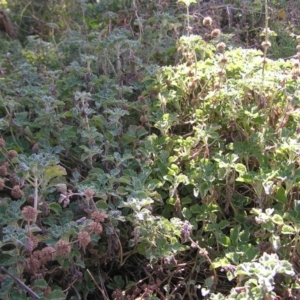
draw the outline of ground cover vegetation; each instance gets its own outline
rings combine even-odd
[[[43,0],[1,2],[0,83],[0,299],[33,299],[299,299],[300,215],[299,183],[300,179],[300,79],[300,40],[297,7],[300,1],[209,1],[183,0],[175,1],[145,0],[129,1]]]

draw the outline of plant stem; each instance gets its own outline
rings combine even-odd
[[[34,179],[34,207],[37,211],[38,207],[38,179],[36,176]],[[36,221],[37,215],[33,221],[33,223],[36,223]]]
[[[3,267],[0,267],[0,271],[1,271],[9,276],[20,286],[25,290],[26,290],[29,295],[33,298],[36,299],[40,299],[40,298],[37,294],[24,284],[21,280],[16,277],[11,273]]]

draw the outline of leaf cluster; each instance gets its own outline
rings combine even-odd
[[[32,27],[39,26],[39,35],[30,34],[23,45],[16,40],[0,39],[0,263],[3,273],[0,278],[0,299],[29,299],[30,291],[39,299],[188,299],[274,299],[288,294],[297,298],[300,248],[299,231],[299,133],[299,53],[292,59],[266,60],[266,54],[256,49],[245,49],[228,43],[229,36],[212,27],[212,19],[201,20],[201,34],[196,30],[198,1],[130,1],[122,3],[115,1],[64,1],[63,10],[58,13],[59,1],[51,1],[45,6],[33,0],[23,9],[15,0],[9,6],[17,14],[21,9],[28,18],[19,20],[29,26],[30,18],[36,17]]]

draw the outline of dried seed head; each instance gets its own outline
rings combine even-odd
[[[219,85],[221,84],[217,83],[215,84],[214,85],[214,90],[219,90],[221,86]]]
[[[220,29],[213,29],[211,33],[211,36],[214,38],[218,37],[219,35],[220,37],[221,31]]]
[[[186,62],[186,66],[189,67],[194,63],[190,60]]]
[[[87,200],[92,200],[94,195],[95,195],[95,191],[92,189],[86,189],[84,192],[84,194]]]
[[[190,77],[193,77],[195,75],[194,71],[190,70],[187,75]]]
[[[143,111],[148,111],[149,107],[148,105],[143,105],[142,108]]]
[[[170,80],[166,80],[166,84],[169,88],[170,87],[172,83],[171,82]]]
[[[296,40],[299,44],[300,42],[300,35],[296,36]]]
[[[210,33],[205,33],[204,35],[204,39],[207,40],[211,40],[212,38]]]
[[[39,250],[37,250],[33,252],[32,255],[33,257],[39,260],[41,260],[42,254],[43,253]],[[44,264],[42,262],[39,263]]]
[[[39,147],[38,143],[36,143],[32,146],[32,150],[34,153],[38,153],[39,151]]]
[[[56,250],[52,247],[46,247],[41,250],[41,257],[43,262],[46,263],[53,260],[55,251]]]
[[[224,66],[225,65],[228,63],[228,60],[226,56],[224,54],[220,60],[220,64]]]
[[[293,60],[293,67],[295,68],[299,68],[300,64],[299,60]]]
[[[32,235],[30,237],[31,241],[32,239],[33,245],[33,249],[37,248],[38,244],[39,244],[39,240],[36,236]]]
[[[8,157],[10,160],[13,159],[13,158],[18,156],[18,153],[14,150],[9,150],[7,154],[8,154]]]
[[[145,101],[145,97],[140,95],[138,98],[138,101],[142,103],[146,102]]]
[[[66,257],[71,251],[71,247],[70,247],[69,243],[63,240],[59,240],[56,244],[55,246],[56,254],[62,257]]]
[[[6,164],[2,164],[0,167],[0,176],[6,176],[7,174],[7,168]]]
[[[29,237],[26,238],[26,244],[25,242],[24,248],[27,252],[31,253],[32,252],[34,248],[34,244],[32,239]]]
[[[5,185],[5,183],[4,179],[0,178],[0,191],[4,189]]]
[[[157,96],[159,94],[159,90],[157,88],[153,88],[151,92],[152,95]]]
[[[262,48],[265,50],[266,50],[272,46],[270,45],[272,45],[270,41],[263,41],[261,44]]]
[[[161,5],[163,8],[167,8],[169,6],[168,2],[164,1],[161,3]]]
[[[2,148],[0,149],[5,148],[6,143],[4,139],[2,138],[0,138],[0,148]]]
[[[38,212],[34,207],[30,206],[24,206],[22,210],[22,214],[25,219],[29,221],[30,220],[32,220],[36,218],[38,213]]]
[[[217,73],[219,77],[221,77],[225,76],[226,72],[223,70],[221,70]]]
[[[191,103],[193,106],[197,105],[198,101],[198,99],[197,98],[193,98],[191,101]]]
[[[193,81],[194,84],[197,85],[201,82],[200,81],[199,78],[195,78]]]
[[[10,165],[11,164],[7,161],[2,164],[3,165],[4,165],[8,168]]]
[[[16,199],[22,198],[24,196],[24,192],[21,190],[19,185],[16,185],[16,187],[15,185],[11,191],[11,195]]]
[[[80,233],[79,231],[78,237],[78,241],[81,247],[85,250],[85,249],[90,242],[91,240],[90,234],[89,233],[85,231],[81,231]]]
[[[211,26],[212,24],[212,18],[210,17],[205,17],[203,20],[203,25],[207,27]]]
[[[297,51],[300,51],[300,44],[296,46]]]
[[[122,109],[124,110],[128,110],[130,106],[128,106],[130,105],[126,103],[122,105]]]
[[[140,118],[140,120],[142,123],[146,123],[148,120],[148,119],[146,115],[142,115]]]
[[[292,73],[292,78],[293,80],[297,80],[299,76],[299,71],[298,70],[293,72]]]
[[[8,113],[5,115],[5,117],[7,120],[11,120],[12,118],[12,114]]]
[[[92,233],[97,234],[101,234],[103,232],[103,228],[101,224],[96,222],[91,222],[93,223],[89,224],[89,229]]]
[[[32,206],[34,205],[34,203],[35,196],[36,195],[32,194],[28,196],[26,200],[28,201],[26,202]]]
[[[224,52],[226,48],[226,44],[223,42],[219,43],[216,45],[217,52],[218,51],[223,53]]]
[[[96,222],[103,223],[107,217],[107,215],[103,212],[101,212],[97,210],[98,211],[94,211],[91,215],[91,219],[95,221]]]
[[[14,174],[10,174],[9,176],[9,180],[12,185],[17,185],[19,181],[18,180],[17,176]]]
[[[194,82],[190,82],[188,85],[188,87],[190,90],[194,90],[196,87],[196,86]]]
[[[38,271],[40,267],[40,262],[37,258],[33,257],[29,258],[28,257],[25,261],[25,271],[28,273],[32,274],[36,274]]]

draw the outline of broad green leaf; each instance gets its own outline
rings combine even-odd
[[[294,209],[298,214],[300,211],[300,200],[294,200]]]
[[[230,237],[232,246],[237,247],[239,238],[239,233],[241,228],[240,224],[239,226],[236,226],[230,229]]]
[[[288,200],[286,196],[284,188],[280,187],[279,187],[275,195],[274,194],[274,198],[280,202],[285,204],[285,202],[286,204]]]
[[[242,164],[241,163],[237,163],[235,166],[235,170],[241,175],[245,174],[247,171],[246,167]]]
[[[182,215],[188,220],[192,217],[192,213],[191,212],[188,208],[184,207],[182,210]]]
[[[56,213],[56,214],[60,214],[58,213],[62,212],[62,208],[60,204],[56,203],[50,203],[49,206],[50,210]]]
[[[223,229],[229,225],[229,222],[226,220],[222,220],[218,225],[220,229]]]
[[[130,178],[126,177],[128,176],[123,176],[119,178],[118,177],[118,182],[121,183],[129,185],[130,183]]]
[[[14,257],[10,255],[5,253],[1,253],[0,256],[0,266],[8,266],[12,265],[12,261],[13,259],[16,263],[17,262],[17,258],[14,258]]]
[[[285,225],[282,226],[281,231],[282,234],[295,234],[295,229],[291,226],[285,224]]]
[[[50,300],[64,300],[66,299],[66,295],[60,290],[54,290],[49,296],[45,297],[45,299]]]
[[[223,235],[219,237],[218,236],[217,240],[219,243],[225,247],[231,246],[230,245],[230,238],[227,236]]]
[[[276,224],[278,225],[282,225],[284,224],[283,219],[280,215],[276,214],[275,213],[272,217],[272,221]]]
[[[44,279],[38,279],[34,281],[34,286],[35,288],[39,288],[43,289],[47,288],[48,284],[47,283]]]
[[[47,167],[45,171],[44,178],[46,181],[50,181],[52,179],[56,177],[65,176],[67,174],[65,169],[61,166],[57,165],[53,166],[51,166]]]
[[[217,268],[225,266],[231,263],[229,261],[226,257],[219,257],[215,259],[212,264],[214,268]]]
[[[187,7],[191,5],[189,4],[196,3],[196,0],[178,0],[179,3],[182,3],[186,5]]]

